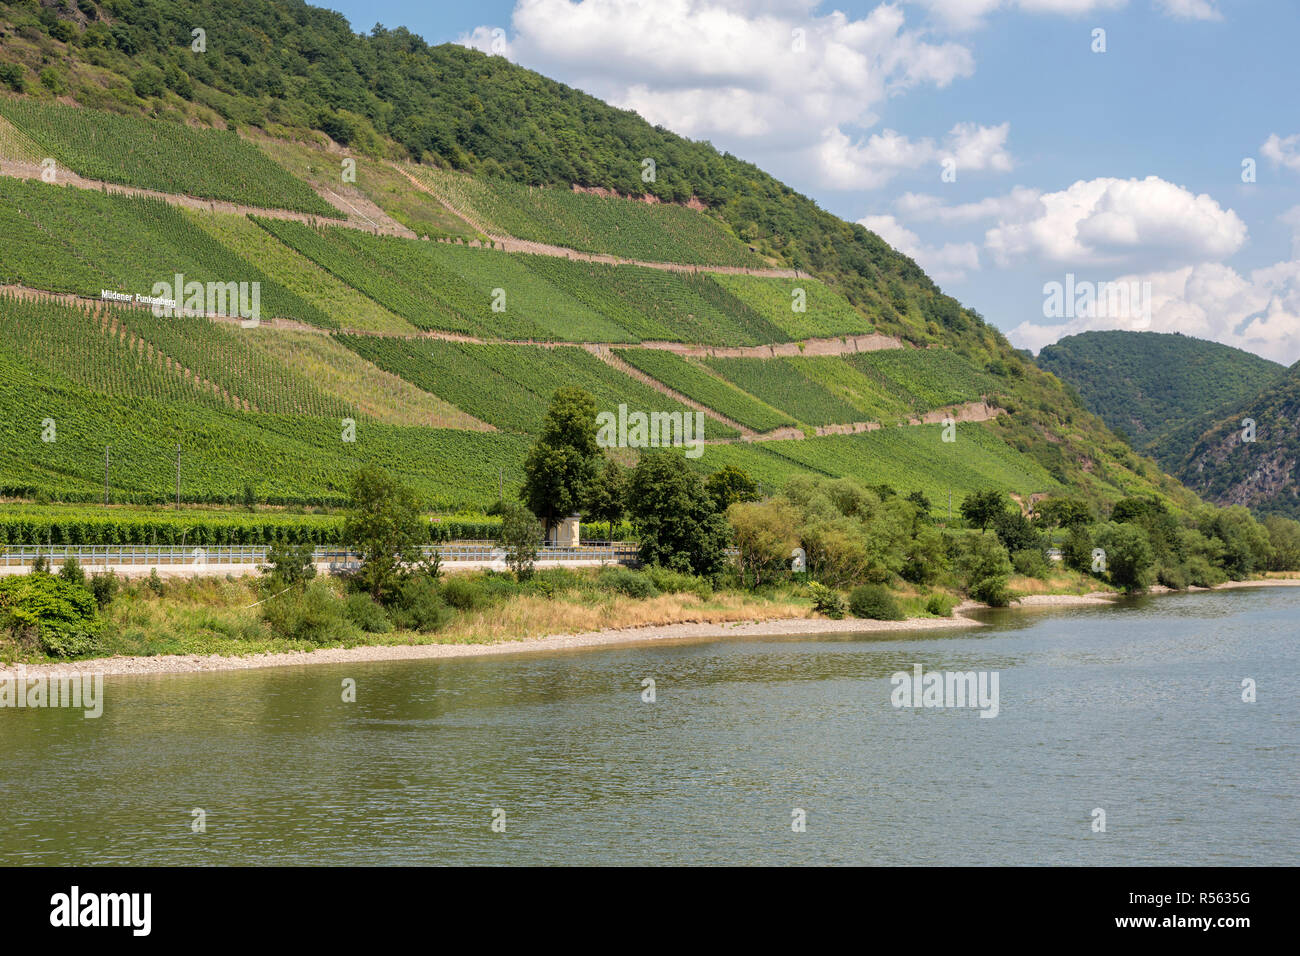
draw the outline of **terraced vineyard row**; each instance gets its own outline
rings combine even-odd
[[[779,329],[788,340],[796,340],[862,334],[872,331],[871,323],[845,299],[819,281],[810,277],[790,279],[719,273],[711,275],[711,279],[739,301]]]
[[[794,359],[708,358],[705,364],[736,386],[803,423],[817,425],[850,422],[864,418],[864,412],[801,373]]]
[[[725,464],[735,464],[774,487],[797,474],[811,471],[836,477],[850,477],[866,484],[887,484],[903,494],[919,490],[932,501],[935,516],[946,517],[948,494],[952,493],[954,506],[969,492],[993,488],[1016,494],[1061,492],[1064,488],[1033,460],[1019,454],[983,424],[958,424],[955,443],[942,441],[943,426],[889,427],[861,434],[709,447],[695,465],[704,471],[713,471]]]
[[[670,204],[655,204],[553,188],[535,188],[500,180],[478,179],[425,166],[407,166],[407,170],[445,202],[494,234],[636,260],[762,268],[766,264],[728,231],[722,224],[698,211]]]
[[[324,327],[336,327],[336,320],[278,282],[198,226],[184,212],[159,200],[100,193],[0,177],[0,230],[5,240],[4,256],[0,257],[0,282],[19,284],[39,289],[98,297],[102,288],[149,296],[158,281],[172,285],[177,272],[188,282],[260,283],[260,305],[263,316],[284,316]]]
[[[897,349],[847,355],[844,360],[867,376],[876,380],[893,395],[910,404],[913,412],[973,401],[1000,390],[998,380],[991,375],[976,369],[958,353],[939,349]]]
[[[736,422],[760,432],[795,424],[793,419],[743,391],[694,362],[663,349],[620,349],[615,352],[623,360],[667,386]]]
[[[619,404],[626,404],[630,411],[694,412],[651,388],[614,369],[578,347],[551,348],[507,345],[475,345],[434,340],[413,340],[341,335],[338,339],[372,363],[456,404],[459,408],[502,429],[532,434],[538,432],[551,395],[557,387],[580,386],[595,395],[599,409],[617,412]],[[736,437],[735,430],[710,420],[706,426],[706,438]]]
[[[66,501],[99,501],[104,493],[104,446],[110,446],[110,491],[114,501],[153,503],[170,501],[175,493],[177,445],[182,447],[181,495],[184,501],[230,503],[240,500],[244,486],[250,484],[261,501],[271,504],[344,504],[349,477],[362,465],[380,465],[419,491],[428,508],[447,511],[484,507],[495,499],[500,468],[509,495],[518,486],[529,439],[509,434],[358,423],[353,443],[342,441],[338,419],[265,415],[219,410],[196,403],[125,397],[108,398],[10,353],[8,337],[0,342],[0,406],[10,411],[0,419],[0,494],[29,497],[42,493]],[[57,441],[42,441],[45,418],[56,421]]]
[[[340,213],[254,146],[243,141],[236,133],[121,115],[96,110],[44,103],[24,98],[0,97],[0,114],[47,155],[86,178],[166,192],[266,208],[278,208],[342,219]]]

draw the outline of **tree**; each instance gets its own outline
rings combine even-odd
[[[1009,500],[1005,493],[995,489],[973,492],[964,499],[960,506],[961,515],[971,526],[980,528],[982,534],[997,516],[1007,511],[1009,507]]]
[[[629,478],[628,506],[640,538],[640,561],[711,578],[719,573],[724,565],[728,528],[725,518],[717,512],[698,475],[691,471],[681,456],[668,451],[644,453]]]
[[[292,544],[277,541],[268,548],[267,558],[268,564],[260,569],[263,574],[267,574],[274,587],[287,588],[314,579],[317,570],[314,561],[314,546],[309,543],[301,544]]]
[[[990,538],[982,536],[967,535],[962,543],[957,560],[957,568],[965,589],[972,599],[994,606],[1004,606],[1011,601],[1012,595],[1008,588],[1008,578],[1014,569],[1006,549],[996,538]]]
[[[506,565],[515,573],[517,580],[523,580],[531,575],[545,533],[542,525],[528,509],[516,503],[503,503],[501,510],[502,517],[501,542],[506,552]]]
[[[1060,527],[1068,529],[1091,524],[1095,518],[1089,505],[1081,499],[1073,497],[1052,497],[1038,503],[1035,513],[1035,522],[1049,528]]]
[[[612,459],[607,459],[603,469],[598,472],[588,489],[586,507],[586,511],[590,520],[609,522],[608,539],[612,540],[614,523],[621,521],[626,511],[625,501],[627,478],[624,468]]]
[[[705,489],[712,499],[718,512],[725,513],[732,504],[739,502],[753,502],[759,500],[758,486],[754,479],[744,470],[732,465],[727,465],[718,471],[711,474],[705,481]]]
[[[242,500],[244,507],[249,511],[256,511],[257,505],[257,498],[251,483],[246,482],[243,487]]]
[[[992,522],[995,532],[1006,548],[1013,554],[1020,551],[1041,549],[1042,544],[1040,535],[1026,517],[1018,509],[1012,508],[995,515]]]
[[[1148,536],[1142,528],[1134,524],[1119,524],[1112,522],[1100,527],[1095,542],[1105,553],[1106,566],[1112,584],[1126,592],[1147,590],[1154,578],[1155,556]]]
[[[404,574],[404,564],[420,563],[422,555],[419,547],[425,531],[418,502],[413,491],[397,482],[380,469],[371,467],[360,471],[354,477],[350,491],[351,505],[344,522],[342,542],[361,557],[362,563],[356,579],[378,602],[390,599]]]
[[[580,509],[586,501],[589,486],[596,476],[600,450],[596,440],[596,403],[594,397],[579,387],[562,387],[553,394],[540,434],[524,462],[525,480],[519,496],[529,510],[542,520],[546,532],[562,518]]]
[[[739,553],[739,564],[742,580],[749,578],[755,587],[759,586],[768,572],[786,565],[799,543],[797,532],[800,516],[789,503],[780,498],[764,502],[735,502],[728,508],[727,515]]]

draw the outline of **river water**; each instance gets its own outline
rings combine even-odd
[[[641,645],[500,657],[106,678],[104,714],[95,720],[69,709],[0,709],[0,864],[1063,864],[1294,864],[1300,861],[1300,587],[1145,597],[1109,607],[986,612],[989,628]],[[923,671],[998,672],[999,713],[986,719],[975,709],[894,707],[890,674]],[[1256,682],[1257,701],[1242,701],[1244,679]],[[344,679],[356,681],[356,702],[343,701]],[[645,679],[654,680],[654,702],[643,701]]]

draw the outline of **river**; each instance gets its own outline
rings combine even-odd
[[[283,668],[213,673],[107,677],[103,715],[92,720],[73,709],[0,709],[0,864],[1107,864],[1295,864],[1300,858],[1300,587],[1141,597],[1110,607],[989,611],[983,629],[669,643],[491,657]],[[890,674],[923,671],[998,672],[998,716],[984,719],[976,709],[894,707]],[[1242,701],[1244,679],[1256,681],[1257,701]],[[356,681],[356,702],[344,701],[344,680]],[[654,702],[644,701],[646,678],[654,681]]]

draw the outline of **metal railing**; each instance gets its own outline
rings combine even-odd
[[[131,567],[233,565],[259,565],[267,562],[267,547],[251,545],[177,546],[138,545],[17,545],[0,548],[0,567],[30,567],[38,557],[43,557],[55,568],[72,558],[88,569],[99,567]],[[538,553],[538,561],[595,561],[626,562],[635,558],[639,546],[632,542],[590,542],[576,548],[543,546]],[[459,542],[423,546],[422,553],[427,557],[436,551],[443,562],[504,562],[506,552],[498,542],[484,540]],[[359,562],[358,556],[342,548],[317,548],[313,553],[314,563],[340,567]]]

